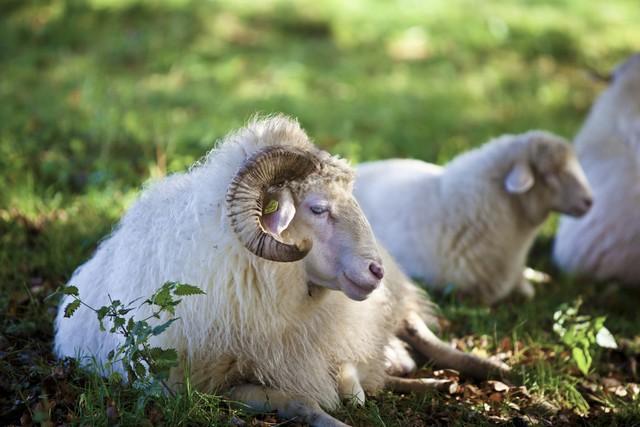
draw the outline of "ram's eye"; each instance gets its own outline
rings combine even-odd
[[[314,215],[321,215],[328,211],[328,207],[326,206],[311,206],[310,209]]]

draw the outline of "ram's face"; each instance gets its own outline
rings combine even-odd
[[[262,258],[278,262],[300,262],[304,264],[308,280],[312,284],[342,291],[351,299],[363,300],[380,285],[384,273],[377,247],[371,228],[352,194],[352,170],[344,163],[323,152],[311,152],[290,147],[274,146],[264,149],[248,159],[229,186],[226,199],[231,228],[248,250]]]
[[[384,273],[377,247],[371,228],[347,185],[336,183],[294,197],[289,190],[282,190],[271,200],[277,200],[278,210],[263,217],[265,227],[285,240],[309,239],[312,245],[311,249],[303,260],[309,283],[342,291],[350,298],[356,300],[363,300],[379,286]]]

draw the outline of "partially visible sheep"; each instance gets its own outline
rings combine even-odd
[[[493,303],[516,290],[531,298],[535,291],[524,275],[526,258],[538,230],[552,210],[578,216],[586,213],[592,202],[590,188],[570,146],[564,139],[544,131],[531,131],[520,135],[505,135],[456,158],[444,168],[417,160],[396,159],[362,164],[358,167],[355,194],[372,226],[377,237],[410,276],[424,279],[429,286],[440,288],[453,284],[464,292],[479,295],[486,303]]]
[[[635,54],[613,72],[611,85],[602,94],[592,108],[590,113],[574,142],[578,157],[593,188],[596,203],[591,211],[580,219],[562,217],[554,245],[554,259],[562,269],[600,279],[616,279],[627,285],[640,286],[640,54]]]
[[[396,372],[411,369],[411,365],[398,368],[397,358],[385,359],[385,348],[398,334],[437,363],[477,377],[486,377],[490,372],[507,373],[504,366],[454,350],[437,339],[424,323],[431,318],[431,307],[426,296],[403,275],[384,251],[378,248],[370,227],[352,194],[353,171],[345,162],[315,148],[298,124],[284,116],[251,122],[247,127],[229,136],[199,164],[186,173],[173,175],[147,188],[108,239],[104,240],[93,257],[76,271],[69,282],[78,287],[81,298],[92,307],[105,305],[109,296],[125,301],[152,294],[164,281],[175,280],[200,286],[207,295],[184,300],[175,313],[182,319],[158,337],[155,345],[175,348],[190,365],[191,382],[200,390],[225,392],[259,410],[276,409],[283,417],[295,417],[314,425],[343,425],[320,408],[335,409],[341,398],[353,395],[362,402],[365,392],[375,393],[386,383],[395,389],[414,390],[445,385],[439,380],[410,380],[386,375],[385,367]],[[56,320],[55,351],[59,357],[92,354],[101,362],[119,342],[115,335],[100,332],[94,313],[81,306],[70,320],[62,317],[65,299]],[[172,380],[181,379],[181,373],[175,372]]]

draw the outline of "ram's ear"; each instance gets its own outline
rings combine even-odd
[[[288,227],[295,215],[296,210],[293,197],[288,189],[284,189],[276,193],[269,194],[265,200],[263,210],[262,221],[263,225],[267,231],[275,235],[280,236],[283,231]]]
[[[507,192],[514,194],[522,194],[528,191],[533,187],[535,180],[531,167],[525,162],[516,162],[512,168],[506,176],[504,182]]]

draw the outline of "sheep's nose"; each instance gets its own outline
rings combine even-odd
[[[585,197],[583,200],[584,205],[586,209],[590,209],[592,207],[593,203],[593,198],[591,197]]]
[[[380,264],[376,262],[372,262],[369,266],[369,269],[374,276],[378,279],[381,280],[384,276],[384,270],[381,264]]]

